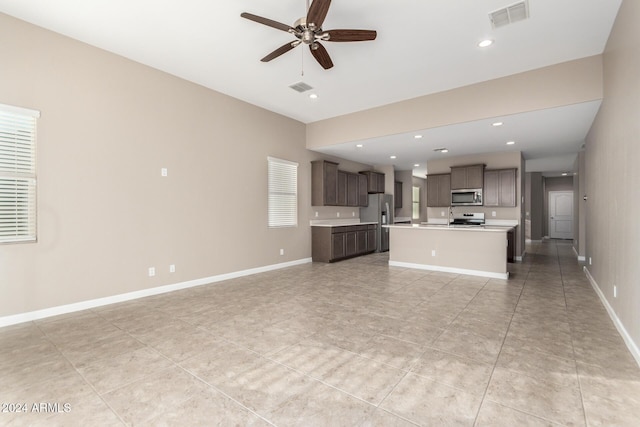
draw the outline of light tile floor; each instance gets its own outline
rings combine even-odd
[[[99,426],[106,425],[409,426],[640,425],[640,371],[587,280],[568,243],[550,241],[530,246],[524,262],[510,265],[509,281],[388,267],[386,254],[376,254],[334,264],[309,264],[0,329],[0,425],[30,425]]]

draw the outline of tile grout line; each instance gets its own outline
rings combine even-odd
[[[573,354],[575,364],[577,384],[578,386],[578,391],[580,394],[580,400],[582,407],[582,412],[584,419],[584,425],[587,426],[589,425],[587,417],[584,396],[582,389],[581,379],[579,374],[578,367],[578,362],[577,355],[575,350],[574,331],[573,323],[569,317],[569,309],[568,311],[566,292],[564,280],[564,275],[562,265],[560,262],[560,255],[558,250],[558,261],[560,269],[560,276],[562,283],[563,296],[565,304],[565,309],[567,313],[567,317],[569,322],[571,341],[571,346]],[[556,247],[557,250],[557,244]]]
[[[531,268],[530,266],[527,272],[527,276],[521,289],[517,300],[506,331],[501,344],[500,349],[494,362],[488,381],[481,399],[480,404],[476,413],[473,424],[475,426],[477,423],[480,412],[486,398],[489,387],[492,379],[505,342],[512,324],[513,318],[517,309],[518,304],[526,286],[526,282]]]

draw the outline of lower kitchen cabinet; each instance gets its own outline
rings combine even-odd
[[[312,259],[316,262],[331,262],[362,255],[374,252],[377,248],[377,225],[373,224],[368,224],[364,225],[357,225],[326,227],[312,227]]]

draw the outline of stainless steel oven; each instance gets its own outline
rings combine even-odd
[[[451,206],[483,206],[482,189],[457,189],[451,191]]]

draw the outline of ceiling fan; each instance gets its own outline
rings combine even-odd
[[[323,30],[322,26],[331,4],[331,0],[314,0],[308,9],[307,16],[299,19],[291,26],[266,18],[248,13],[242,13],[241,17],[293,34],[297,39],[278,48],[260,60],[264,62],[269,62],[301,44],[308,45],[313,56],[324,69],[329,69],[333,67],[333,63],[326,49],[319,41],[344,42],[367,41],[376,39],[377,34],[375,30],[344,29]]]

